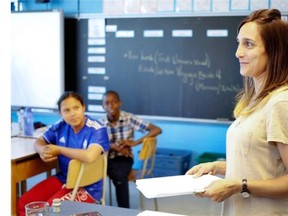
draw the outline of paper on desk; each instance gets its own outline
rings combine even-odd
[[[138,216],[185,216],[183,215],[168,213],[153,211],[146,210],[138,214],[136,215]]]
[[[163,197],[183,195],[191,194],[194,192],[201,192],[205,191],[205,187],[209,185],[212,182],[221,178],[217,176],[211,175],[204,175],[195,179],[193,175],[176,175],[178,176],[173,176],[153,178],[144,179],[136,180],[136,185],[137,189],[141,191],[146,198],[152,198]]]

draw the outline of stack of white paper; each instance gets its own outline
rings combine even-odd
[[[137,189],[141,191],[146,198],[152,198],[163,197],[183,195],[192,194],[195,192],[204,192],[206,187],[213,181],[221,179],[220,177],[212,175],[204,175],[196,179],[193,175],[176,175],[178,176],[161,177],[136,180],[136,185]]]
[[[136,215],[139,216],[186,216],[184,215],[169,213],[154,211],[146,210],[142,212]]]

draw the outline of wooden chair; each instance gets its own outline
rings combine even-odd
[[[106,184],[107,168],[107,153],[100,155],[99,157],[95,162],[91,163],[85,163],[75,159],[72,159],[69,163],[68,172],[67,177],[66,188],[71,189],[73,188],[72,195],[70,200],[73,201],[77,192],[79,187],[83,187],[89,185],[102,179],[103,179],[103,188],[101,202],[102,205],[105,205]]]
[[[135,181],[138,179],[142,179],[148,177],[153,177],[153,171],[155,159],[155,155],[156,151],[157,141],[156,137],[146,137],[148,138],[144,138],[141,150],[140,151],[138,159],[142,161],[143,161],[143,163],[142,168],[138,170],[134,169],[130,172],[128,177],[129,181],[137,182]],[[111,206],[112,204],[112,196],[111,179],[109,179],[109,200]],[[144,208],[144,198],[143,194],[140,192],[140,204],[142,211]],[[154,199],[154,205],[156,212],[158,209],[157,199]]]

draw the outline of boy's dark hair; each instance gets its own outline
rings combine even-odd
[[[112,90],[108,90],[103,96],[103,97],[109,95],[110,94],[114,95],[117,99],[118,100],[120,101],[120,97],[118,93],[116,91]]]

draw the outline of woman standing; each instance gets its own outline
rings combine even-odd
[[[244,79],[244,89],[238,96],[237,104],[234,110],[234,115],[236,119],[228,129],[226,142],[227,158],[226,162],[215,162],[200,164],[191,168],[187,173],[198,176],[209,173],[225,175],[225,179],[216,181],[209,185],[205,192],[195,194],[201,197],[208,197],[217,202],[223,202],[222,215],[232,216],[236,215],[259,216],[288,215],[288,23],[281,19],[281,13],[275,9],[265,9],[254,12],[240,23],[237,36],[238,44],[236,55],[240,64],[240,72]]]

